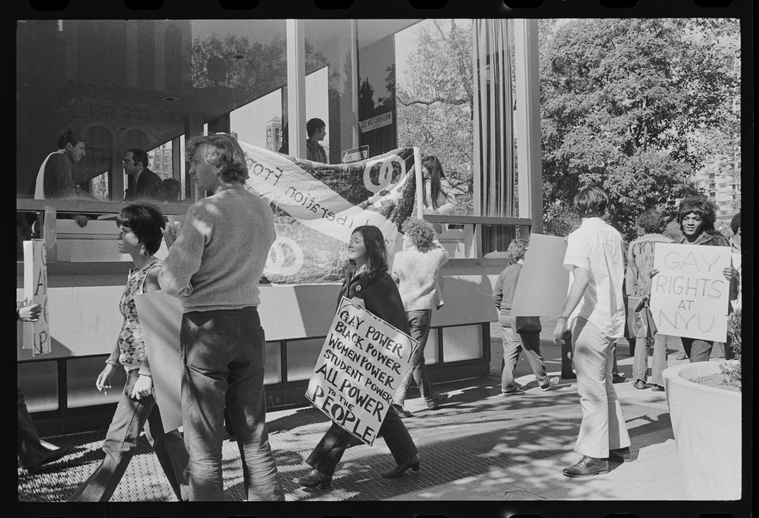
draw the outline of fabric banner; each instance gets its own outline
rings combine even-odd
[[[164,430],[168,432],[182,426],[181,409],[181,383],[183,367],[180,356],[180,328],[183,311],[180,298],[170,296],[161,290],[149,293],[136,295],[134,299],[142,330],[147,356],[150,364],[156,400],[159,407]]]
[[[655,243],[654,268],[660,271],[653,279],[650,305],[659,334],[725,342],[727,336],[727,319],[729,292],[729,284],[722,271],[731,264],[731,251],[729,247],[696,246],[685,244]]]
[[[352,305],[348,299],[343,298],[334,318],[308,386],[306,397],[312,404],[349,433],[363,442],[372,445],[390,406],[396,391],[412,364],[413,354],[418,345],[417,341],[362,308]]]
[[[23,349],[31,349],[33,356],[51,353],[51,343],[49,331],[48,294],[47,270],[46,266],[47,252],[44,240],[34,239],[23,243],[24,265],[24,296],[26,305],[41,304],[41,313],[39,319],[35,322],[23,322]]]
[[[267,280],[274,283],[290,284],[316,282],[336,282],[342,278],[342,264],[346,247],[353,229],[362,225],[375,225],[382,231],[390,254],[394,252],[401,225],[412,213],[414,207],[415,185],[413,174],[414,158],[413,148],[402,148],[371,158],[346,164],[324,164],[285,155],[239,141],[246,156],[250,178],[246,181],[247,188],[269,201],[274,211],[278,238],[272,247],[264,274]]]
[[[565,302],[569,283],[569,273],[563,266],[563,262],[567,245],[565,238],[532,233],[530,237],[529,245],[524,259],[524,263],[517,284],[511,311],[511,316],[538,316],[554,318],[559,315]]]

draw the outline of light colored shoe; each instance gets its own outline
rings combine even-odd
[[[525,394],[525,390],[520,386],[515,386],[515,387],[506,391],[503,391],[502,394],[506,396],[517,395],[523,395]]]
[[[548,390],[558,385],[559,381],[559,377],[548,377],[545,382],[541,385],[540,386],[542,390]]]

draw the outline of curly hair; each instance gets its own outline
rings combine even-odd
[[[523,258],[527,249],[529,243],[527,239],[517,238],[512,240],[507,249],[507,258],[510,264],[515,264],[518,260]]]
[[[381,275],[388,271],[388,254],[383,235],[378,227],[370,225],[356,227],[351,235],[358,233],[362,235],[367,256],[366,269],[366,277],[369,283],[376,281]],[[354,268],[355,264],[351,263]]]
[[[636,224],[647,234],[659,234],[663,233],[667,225],[667,221],[658,210],[654,208],[650,208],[639,214],[636,220]]]
[[[186,160],[191,161],[196,152],[201,152],[209,164],[220,169],[218,174],[224,182],[238,181],[244,183],[249,177],[249,173],[245,155],[235,137],[227,134],[214,134],[216,135],[198,136],[193,138],[186,143]]]
[[[678,206],[677,221],[682,231],[682,223],[685,217],[690,214],[696,214],[702,219],[701,231],[710,234],[715,232],[716,210],[714,203],[704,196],[696,196],[685,197],[680,202]]]
[[[134,203],[123,208],[116,219],[116,225],[120,227],[125,226],[132,230],[140,243],[145,246],[146,251],[150,256],[156,253],[160,247],[163,236],[162,230],[165,228],[165,220],[164,216],[159,208],[151,204],[145,203]]]
[[[415,218],[409,218],[403,225],[403,231],[410,240],[413,245],[421,252],[425,252],[433,248],[433,243],[436,236],[434,228],[432,224],[426,221]]]

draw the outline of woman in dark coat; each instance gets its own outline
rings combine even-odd
[[[360,226],[353,231],[348,247],[349,269],[340,292],[339,301],[343,296],[405,333],[410,334],[402,301],[396,285],[388,272],[387,252],[381,231],[376,226]],[[307,475],[296,481],[304,487],[329,487],[336,466],[353,437],[334,422],[305,462],[315,468]],[[416,447],[400,417],[390,407],[377,435],[383,437],[397,464],[396,468],[381,475],[386,478],[397,478],[410,468],[419,472],[420,462]]]

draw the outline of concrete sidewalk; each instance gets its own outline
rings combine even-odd
[[[563,380],[553,390],[541,391],[525,360],[521,358],[517,368],[518,381],[527,387],[526,395],[502,396],[498,375],[436,385],[435,390],[448,392],[451,398],[437,411],[428,410],[415,391],[411,391],[405,407],[415,415],[404,422],[420,452],[422,469],[389,481],[380,475],[396,465],[383,440],[377,440],[372,448],[364,445],[349,448],[340,462],[329,489],[302,489],[294,480],[311,470],[304,461],[329,426],[326,416],[312,407],[268,412],[270,439],[288,502],[417,502],[429,504],[451,501],[475,502],[563,501],[634,502],[687,500],[664,392],[634,389],[631,380],[632,360],[625,345],[619,345],[618,364],[629,381],[615,385],[632,441],[633,460],[626,463],[611,463],[608,474],[578,479],[565,477],[561,471],[581,458],[573,450],[581,420],[581,410],[574,380]],[[74,444],[74,453],[32,475],[18,468],[18,496],[20,502],[63,502],[94,469],[103,457],[100,447],[105,431],[47,439],[57,445]],[[159,502],[176,500],[153,454],[144,439],[111,501]],[[242,470],[236,443],[224,441],[225,502],[244,501]],[[544,340],[542,347],[549,374],[560,375],[560,347]],[[76,516],[70,506],[55,506],[55,516]],[[500,338],[493,336],[493,348],[500,345]],[[683,362],[672,359],[670,365]]]

